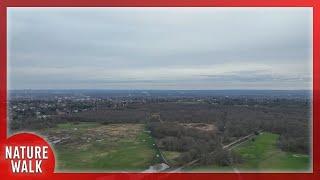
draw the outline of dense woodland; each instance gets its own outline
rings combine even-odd
[[[310,104],[307,100],[283,99],[278,98],[266,101],[258,101],[249,99],[233,98],[220,99],[195,101],[177,100],[165,102],[161,101],[151,101],[140,103],[127,103],[116,107],[109,103],[104,106],[80,112],[60,115],[53,115],[43,119],[35,118],[31,115],[18,113],[12,113],[11,117],[10,126],[11,130],[16,131],[23,129],[38,129],[52,127],[58,123],[69,122],[99,122],[103,124],[116,123],[145,123],[160,148],[165,150],[181,152],[181,156],[176,161],[182,164],[199,158],[203,164],[210,164],[229,165],[243,160],[237,154],[233,154],[228,151],[223,149],[223,145],[227,144],[239,138],[260,130],[281,134],[277,144],[282,150],[308,154],[310,150],[310,122],[311,112]],[[212,124],[217,128],[213,131],[202,131],[197,129],[184,127],[180,123],[203,123]],[[93,107],[89,105],[85,105],[86,108]],[[20,116],[25,118],[18,118]]]

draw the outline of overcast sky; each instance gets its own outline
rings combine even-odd
[[[312,8],[307,8],[8,8],[8,57],[9,89],[170,89],[310,89],[312,80]]]

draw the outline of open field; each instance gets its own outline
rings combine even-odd
[[[296,154],[294,153],[281,151],[276,145],[279,135],[270,133],[263,133],[255,138],[255,141],[249,141],[234,149],[234,151],[239,153],[244,159],[244,163],[237,165],[237,168],[244,170],[263,170],[275,171],[298,170],[308,170],[309,166],[309,156],[301,154]]]
[[[193,128],[199,130],[206,131],[217,132],[217,128],[213,125],[215,124],[210,123],[212,124],[204,123],[181,123],[181,125],[187,128]]]
[[[309,170],[310,166],[310,159],[308,155],[298,154],[293,153],[289,152],[285,152],[279,149],[276,144],[278,139],[279,135],[270,133],[265,132],[255,137],[253,141],[251,140],[244,143],[233,149],[233,151],[240,154],[243,159],[243,163],[232,166],[234,167],[228,166],[224,167],[214,166],[204,166],[190,167],[185,169],[187,172],[188,170],[195,171],[236,171],[234,170],[243,171],[293,171],[305,171]]]
[[[155,157],[156,152],[153,146],[153,141],[148,132],[144,131],[144,124],[114,124],[102,125],[98,123],[80,123],[76,124],[68,123],[60,124],[57,127],[48,129],[42,133],[48,137],[56,141],[61,140],[60,142],[55,144],[54,147],[56,152],[57,164],[58,170],[76,170],[105,171],[111,170],[132,171],[138,171],[146,169],[156,160]]]

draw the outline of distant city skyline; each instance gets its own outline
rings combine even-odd
[[[274,89],[297,90],[304,89],[308,90],[312,88],[312,8],[8,8],[8,89],[132,89],[185,90],[244,89]]]

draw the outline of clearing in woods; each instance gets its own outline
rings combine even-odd
[[[254,141],[250,140],[234,148],[233,151],[240,154],[243,159],[243,163],[232,166],[227,166],[223,167],[219,166],[203,166],[189,167],[184,170],[186,171],[190,170],[193,171],[236,171],[234,170],[243,171],[293,171],[291,170],[300,171],[306,171],[310,170],[310,157],[307,155],[288,152],[283,151],[277,147],[277,141],[280,135],[266,132],[263,133],[255,137]]]
[[[235,148],[234,151],[239,153],[244,159],[244,163],[238,165],[237,169],[246,170],[258,170],[279,171],[286,171],[290,170],[303,171],[309,170],[310,166],[310,159],[308,155],[292,153],[293,152],[287,152],[283,151],[277,147],[277,141],[280,135],[271,133],[265,132],[255,138],[255,141],[249,141],[240,146]]]
[[[147,169],[152,164],[157,161],[156,156],[156,151],[153,145],[153,140],[145,128],[144,124],[114,124],[102,125],[98,123],[66,123],[60,124],[57,127],[48,129],[42,132],[47,138],[56,141],[62,140],[55,144],[54,147],[57,160],[57,166],[58,170],[76,170],[105,171],[111,170],[114,171],[139,171]]]

